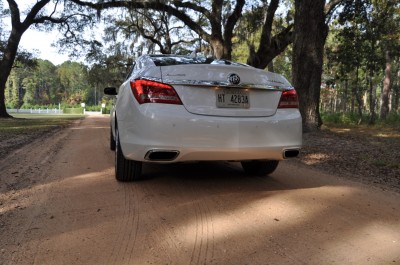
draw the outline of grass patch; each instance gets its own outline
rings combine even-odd
[[[365,123],[357,124],[355,116],[346,114],[325,114],[323,117],[323,129],[338,136],[338,141],[342,141],[348,149],[344,149],[343,152],[350,156],[355,157],[364,165],[371,170],[374,170],[375,174],[383,174],[382,172],[386,170],[398,171],[400,168],[399,158],[400,142],[400,123],[399,116],[393,115],[384,121],[378,119],[375,124],[371,125]]]
[[[400,138],[400,115],[396,114],[389,115],[386,120],[378,120],[373,124],[368,124],[367,120],[369,120],[367,116],[361,118],[361,119],[354,114],[348,113],[324,113],[321,115],[323,122],[323,128],[328,129],[337,133],[348,134],[355,134],[359,136],[369,136],[379,138],[384,138],[396,140],[398,141]]]
[[[376,161],[372,161],[371,164],[376,167],[384,167],[388,166],[388,165],[387,161],[379,160],[374,160]]]
[[[361,117],[354,113],[321,113],[321,117],[324,125],[331,126],[356,126],[365,125],[374,128],[391,128],[396,130],[400,130],[400,114],[391,113],[384,121],[377,116],[373,124],[371,124],[369,115],[364,115]]]
[[[0,118],[0,140],[8,137],[17,136],[23,134],[28,134],[31,132],[46,131],[53,128],[61,126],[65,126],[71,124],[73,121],[84,117],[83,115],[53,115],[17,114],[13,114],[14,119],[6,119]]]

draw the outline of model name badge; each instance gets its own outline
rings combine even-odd
[[[185,74],[168,74],[165,76],[176,77],[183,77],[187,75]]]

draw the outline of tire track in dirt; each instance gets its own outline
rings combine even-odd
[[[208,200],[203,192],[194,187],[193,179],[188,179],[185,176],[173,177],[169,174],[180,175],[181,170],[185,170],[189,165],[148,165],[149,172],[146,172],[149,179],[138,183],[138,187],[144,196],[140,201],[143,211],[143,216],[147,220],[144,229],[151,232],[146,240],[152,248],[155,247],[157,252],[150,250],[153,261],[162,256],[161,264],[211,264],[214,258],[214,230],[211,209],[212,201]],[[154,176],[155,180],[150,180]]]
[[[176,264],[176,257],[182,254],[181,249],[179,236],[177,234],[176,224],[172,222],[162,209],[169,209],[168,201],[164,200],[165,196],[163,193],[159,194],[155,194],[156,192],[151,188],[153,184],[141,183],[140,188],[145,195],[143,199],[146,201],[146,212],[150,212],[153,216],[146,216],[146,220],[151,220],[154,222],[148,223],[153,227],[147,229],[157,231],[157,233],[153,232],[151,238],[154,242],[153,246],[157,245],[157,253],[154,253],[155,255],[164,254],[162,262],[166,264]],[[178,187],[174,187],[174,195],[179,195],[183,191]]]
[[[195,240],[192,251],[191,255],[190,264],[207,264],[212,263],[214,256],[214,231],[213,226],[212,217],[210,213],[209,205],[204,201],[206,200],[201,200],[201,202],[196,202],[194,207],[195,211],[196,221]]]
[[[180,176],[176,183],[175,181],[170,185],[177,186],[181,186],[182,191],[180,200],[184,202],[190,202],[189,208],[191,216],[194,221],[194,226],[187,235],[187,239],[192,239],[191,253],[189,263],[190,265],[201,264],[211,264],[214,259],[214,251],[215,245],[213,215],[210,208],[214,205],[207,195],[207,192],[195,186],[195,176],[192,180],[189,176]],[[182,166],[183,170],[186,166]]]
[[[138,190],[136,189],[134,184],[126,183],[120,183],[124,193],[124,200],[123,204],[124,210],[123,215],[117,234],[112,251],[107,264],[114,264],[118,265],[123,264],[129,264],[132,259],[135,252],[135,246],[137,241],[140,222],[139,206],[138,195]]]

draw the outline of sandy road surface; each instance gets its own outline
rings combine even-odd
[[[0,161],[0,264],[217,264],[400,264],[400,195],[393,193],[385,192],[299,167],[289,162],[281,163],[277,171],[269,178],[256,178],[244,176],[238,164],[221,162],[217,163],[192,163],[172,165],[145,165],[144,172],[149,180],[132,183],[119,183],[113,177],[113,154],[108,148],[108,117],[87,117],[68,129],[59,132],[50,139],[42,139],[20,149]]]

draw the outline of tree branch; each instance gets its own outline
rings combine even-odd
[[[28,29],[31,24],[36,23],[34,21],[37,15],[50,1],[51,0],[40,0],[42,1],[38,1],[32,8],[26,17],[23,23],[24,30]]]
[[[69,0],[72,2],[79,5],[91,8],[99,12],[106,9],[115,8],[122,8],[120,7],[131,9],[150,9],[158,11],[164,11],[178,18],[192,30],[198,34],[204,39],[210,39],[211,36],[199,25],[194,21],[184,12],[167,4],[163,3],[159,1],[144,2],[128,1],[116,1],[112,0],[107,2],[95,3],[85,1],[77,0]],[[174,1],[177,6],[181,5],[181,7],[189,8],[195,11],[200,12],[206,12],[199,7],[195,7],[195,5],[188,3],[177,3],[180,1]]]
[[[21,27],[20,16],[20,12],[18,6],[18,4],[13,0],[7,0],[8,4],[9,2],[10,11],[11,15],[12,27],[18,29]]]
[[[172,44],[171,42],[172,46],[177,45],[181,43],[188,43],[192,44],[197,42],[198,41],[200,40],[198,39],[194,39],[190,41],[182,40],[180,40],[176,42],[172,42]]]
[[[271,0],[271,1],[267,9],[267,13],[265,17],[259,47],[256,53],[254,45],[249,45],[250,53],[247,63],[255,67],[262,69],[266,68],[268,64],[272,61],[272,59],[282,52],[288,45],[292,43],[292,31],[293,25],[290,25],[275,36],[271,37],[273,20],[277,9],[279,5],[279,0]]]
[[[196,4],[194,4],[191,2],[184,2],[175,0],[175,1],[171,2],[177,7],[186,8],[188,8],[195,11],[200,13],[207,17],[209,20],[212,16],[212,14],[205,8]]]
[[[327,24],[329,22],[332,15],[332,14],[337,6],[343,3],[346,0],[331,0],[325,5],[324,9],[325,15],[325,20]]]
[[[229,41],[232,39],[233,33],[234,28],[237,22],[241,16],[243,7],[245,3],[245,0],[237,0],[236,5],[233,12],[232,12],[228,18],[225,26],[224,37],[225,41]]]

